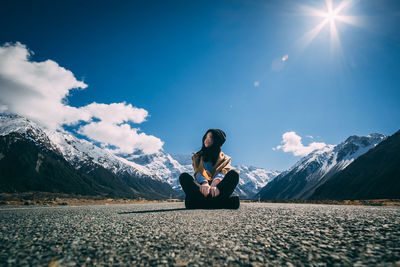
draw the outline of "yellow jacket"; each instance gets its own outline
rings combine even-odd
[[[203,158],[198,156],[197,152],[193,152],[192,159],[192,164],[194,171],[194,177],[196,177],[196,173],[199,173],[203,175],[208,181],[212,181],[215,176],[220,172],[223,172],[225,175],[230,169],[231,171],[231,157],[222,152],[221,151],[218,159],[211,172],[211,174],[208,170],[204,169],[203,160]]]

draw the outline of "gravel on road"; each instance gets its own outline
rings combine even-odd
[[[363,266],[367,265],[400,266],[400,207],[386,207],[304,204],[242,203],[238,210],[221,209],[215,210],[204,209],[194,210],[186,210],[182,202],[164,203],[124,204],[77,206],[0,206],[0,266],[30,266],[34,265],[47,266],[89,266],[93,265],[120,266],[266,266],[282,265],[287,266]]]

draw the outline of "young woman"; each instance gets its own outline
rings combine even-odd
[[[194,171],[194,177],[185,172],[180,175],[179,180],[186,196],[185,203],[186,208],[225,208],[238,209],[240,205],[239,196],[231,196],[239,181],[239,175],[238,171],[231,169],[231,158],[222,152],[221,148],[226,139],[226,134],[221,129],[209,129],[204,135],[202,139],[202,148],[198,151],[193,153],[192,158],[192,164]]]

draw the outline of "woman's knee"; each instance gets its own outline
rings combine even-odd
[[[227,176],[229,175],[234,182],[237,183],[239,182],[239,175],[240,175],[238,171],[233,169],[232,169],[225,175]]]
[[[189,174],[185,172],[184,172],[180,174],[179,179],[179,181],[182,185],[182,182],[190,179],[193,179],[193,177]]]

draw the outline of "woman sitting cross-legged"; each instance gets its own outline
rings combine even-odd
[[[235,170],[231,169],[231,158],[222,152],[221,148],[226,139],[224,131],[217,129],[208,129],[202,139],[202,147],[200,151],[192,153],[192,163],[194,171],[194,177],[184,171],[179,177],[179,181],[186,196],[185,201],[185,205],[187,209],[200,208],[219,208],[238,209],[240,205],[239,197],[237,195],[231,196],[239,181],[239,172]]]

